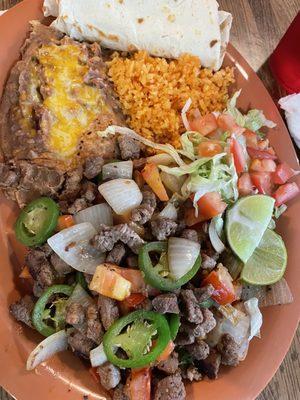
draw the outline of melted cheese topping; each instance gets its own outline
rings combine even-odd
[[[100,92],[97,88],[84,84],[84,77],[89,69],[84,59],[85,56],[81,48],[75,45],[67,44],[61,46],[51,45],[44,45],[39,49],[37,57],[42,68],[49,92],[49,96],[45,99],[43,104],[45,109],[49,111],[41,121],[41,129],[49,133],[49,144],[50,150],[54,151],[57,155],[63,158],[69,158],[77,151],[78,145],[81,135],[85,132],[104,106]]]

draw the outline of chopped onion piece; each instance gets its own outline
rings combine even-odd
[[[222,306],[218,307],[218,311],[220,311],[223,316],[227,319],[235,326],[239,323],[239,321],[245,317],[245,313],[244,313],[231,305],[232,304],[229,304],[225,305],[220,305]]]
[[[126,214],[141,204],[143,196],[137,184],[133,180],[129,179],[116,179],[107,182],[100,185],[98,189],[100,193],[105,199],[110,206],[111,206],[115,213],[121,215]]]
[[[88,222],[92,224],[97,231],[98,231],[100,225],[103,224],[109,226],[113,226],[113,217],[111,208],[105,203],[101,203],[103,204],[98,204],[85,209],[80,211],[74,215],[75,224],[79,224],[84,222]]]
[[[63,230],[48,239],[48,244],[57,255],[70,266],[79,271],[90,274],[94,274],[97,265],[101,264],[105,260],[105,255],[90,245],[90,240],[98,233],[90,222],[84,222]]]
[[[110,179],[115,179],[119,178],[130,179],[132,178],[133,170],[133,163],[130,159],[129,161],[125,161],[115,162],[105,164],[102,168],[102,176],[104,181]]]
[[[57,332],[43,340],[36,348],[32,351],[27,360],[26,367],[27,370],[32,370],[37,367],[40,363],[44,362],[55,354],[62,351],[66,350],[68,346],[68,339],[67,341],[68,336],[66,330],[62,330]]]
[[[78,282],[75,287],[71,295],[67,301],[67,306],[73,303],[78,303],[82,305],[85,308],[92,304],[93,302],[92,298],[88,295],[88,294],[82,287]]]
[[[159,214],[160,217],[167,218],[176,221],[178,216],[178,212],[177,208],[173,204],[169,202],[165,207]]]
[[[192,103],[192,101],[190,97],[186,102],[181,112],[181,115],[184,126],[187,132],[191,130],[189,122],[187,118],[186,114],[188,111]]]
[[[253,298],[243,303],[246,311],[250,318],[250,330],[249,341],[255,336],[260,336],[260,330],[263,322],[263,318],[258,306],[258,300],[257,298]]]
[[[175,176],[168,173],[164,171],[161,171],[160,175],[163,183],[167,189],[168,189],[173,193],[181,193],[181,189],[186,179],[186,175],[180,176]]]
[[[293,302],[293,296],[287,282],[283,277],[281,280],[276,283],[272,285],[268,286],[268,290],[266,291],[265,296],[259,299],[259,306],[261,307],[265,307],[275,305],[280,305],[289,304]]]
[[[107,357],[105,353],[103,344],[102,342],[99,346],[94,349],[90,351],[90,360],[92,367],[97,367],[104,364],[107,360]]]
[[[174,163],[174,159],[168,154],[164,153],[160,153],[146,158],[148,163],[153,163],[156,165],[163,165],[167,166],[173,163]]]
[[[179,279],[191,270],[196,261],[196,260],[200,253],[200,244],[193,241],[182,238],[173,237],[168,240],[168,260],[169,268],[170,272],[175,279]]]
[[[211,243],[213,247],[217,253],[222,253],[225,249],[225,247],[219,236],[221,230],[222,232],[223,224],[223,219],[220,217],[217,217],[213,218],[209,226],[209,236]]]

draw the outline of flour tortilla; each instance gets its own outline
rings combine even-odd
[[[170,58],[177,58],[184,53],[188,53],[198,56],[203,66],[217,70],[221,67],[229,37],[232,20],[231,14],[218,10],[219,4],[214,0],[66,0],[44,0],[44,7],[45,16],[51,15],[58,18],[52,23],[54,27],[78,40],[97,41],[103,46],[112,49],[124,51],[145,50],[155,56]]]

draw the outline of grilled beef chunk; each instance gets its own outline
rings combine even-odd
[[[85,310],[83,306],[79,303],[75,302],[70,304],[67,308],[66,313],[66,322],[71,325],[75,326],[81,324],[85,321]]]
[[[126,391],[125,387],[121,384],[119,384],[115,389],[113,395],[113,399],[111,400],[130,400],[126,392]]]
[[[216,350],[212,349],[211,349],[209,354],[207,358],[198,362],[197,363],[201,372],[207,376],[211,379],[217,379],[221,361],[221,356]]]
[[[25,262],[28,267],[31,274],[34,280],[36,280],[41,287],[44,288],[48,287],[54,284],[55,280],[55,276],[54,269],[52,268],[43,251],[39,249],[31,249],[27,255]]]
[[[159,295],[155,297],[152,301],[153,306],[155,310],[156,311],[162,314],[168,313],[172,313],[179,314],[179,309],[178,305],[177,296],[173,293],[164,293],[166,294]]]
[[[102,386],[107,390],[113,389],[114,388],[119,384],[121,380],[121,376],[119,368],[108,362],[97,368],[97,371],[100,377],[100,381]]]
[[[69,206],[67,212],[72,215],[77,213],[89,207],[87,200],[83,198],[78,198]]]
[[[134,269],[138,268],[138,256],[136,255],[131,255],[126,258],[126,263],[129,268],[133,268]]]
[[[58,276],[61,277],[62,277],[68,274],[68,273],[72,272],[72,268],[59,257],[56,253],[52,253],[50,257],[50,261]]]
[[[184,290],[181,290],[180,295],[180,296],[182,303],[182,307],[184,316],[189,322],[198,324],[202,323],[203,319],[203,315],[201,309],[197,300],[192,290],[188,289]]]
[[[225,365],[232,366],[237,366],[239,363],[239,346],[235,341],[231,335],[227,333],[222,335],[218,344],[217,343],[217,348],[221,355],[221,363]]]
[[[195,337],[199,337],[201,338],[205,337],[207,333],[208,333],[215,328],[216,324],[216,322],[215,318],[213,314],[209,309],[205,308],[203,310],[202,308],[203,319],[202,323],[196,325],[194,329],[194,333]]]
[[[214,287],[210,284],[207,285],[200,288],[198,288],[192,289],[197,300],[200,304],[208,300],[212,295],[214,291]]]
[[[78,331],[74,331],[69,334],[68,339],[68,343],[72,351],[78,355],[84,358],[89,359],[89,354],[91,350],[95,347],[95,342],[92,340],[86,337],[85,335]]]
[[[86,178],[88,179],[92,179],[99,175],[101,173],[103,165],[104,165],[104,159],[100,156],[93,156],[95,157],[90,157],[85,160],[84,171],[83,173]]]
[[[102,325],[99,319],[97,306],[93,303],[87,307],[86,313],[87,319],[87,330],[86,334],[87,338],[92,339],[95,343],[100,344],[103,337],[104,332],[103,331]]]
[[[175,375],[171,375],[159,381],[156,387],[154,395],[154,400],[185,400],[186,396],[185,388],[180,375],[176,373]]]
[[[120,150],[122,160],[127,160],[131,159],[131,160],[135,159],[139,159],[140,155],[140,150],[141,150],[139,142],[126,135],[120,135],[118,138],[118,143]]]
[[[83,172],[82,168],[78,168],[67,172],[65,176],[65,181],[63,189],[60,195],[60,200],[67,200],[65,201],[75,200],[81,189],[81,182],[83,174]]]
[[[143,225],[151,219],[153,215],[156,208],[156,197],[154,193],[152,192],[150,188],[145,188],[142,192],[143,196],[143,200],[140,206],[133,210],[131,218],[133,222],[139,223],[139,224]]]
[[[211,257],[203,251],[201,251],[202,262],[201,267],[201,268],[205,270],[210,271],[214,269],[217,263],[215,259]]]
[[[177,353],[173,351],[173,353],[169,356],[167,360],[158,362],[156,365],[157,368],[161,371],[169,375],[175,374],[178,370],[179,366],[178,355]]]
[[[193,358],[194,359],[198,361],[205,359],[206,359],[209,354],[210,349],[209,348],[208,344],[204,341],[200,339],[201,340],[195,340],[197,341],[193,344],[192,344],[185,346],[185,348]]]
[[[168,218],[163,218],[159,217],[154,219],[151,222],[151,227],[152,233],[155,238],[160,241],[164,240],[176,233],[177,224],[176,222]]]
[[[191,365],[186,369],[181,372],[183,379],[186,379],[190,381],[190,382],[197,381],[201,381],[202,379],[202,375],[195,366]]]
[[[25,324],[30,327],[33,327],[31,318],[31,314],[33,310],[34,306],[34,302],[31,296],[27,295],[26,295],[18,301],[10,305],[10,312],[14,317],[17,321],[23,322]]]
[[[176,345],[182,346],[189,345],[195,342],[195,337],[193,329],[193,327],[190,327],[189,324],[183,323],[181,323],[175,342],[176,342]]]
[[[96,247],[101,252],[111,251],[116,243],[120,241],[127,245],[133,252],[137,254],[139,249],[144,242],[137,233],[126,224],[121,224],[110,227],[102,224],[99,228],[99,232],[91,241],[92,246]]]
[[[198,243],[199,242],[198,235],[197,231],[192,229],[184,229],[181,234],[181,237]]]
[[[106,258],[106,262],[107,262],[119,265],[123,259],[126,253],[126,251],[125,246],[121,243],[116,243],[113,248],[108,254]]]
[[[106,331],[119,317],[119,312],[116,301],[100,294],[98,298],[98,306],[101,319],[101,321]]]

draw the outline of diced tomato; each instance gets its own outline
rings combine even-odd
[[[247,128],[243,134],[246,139],[246,145],[252,148],[257,148],[258,144],[258,138],[256,133],[248,129]]]
[[[295,197],[299,194],[300,190],[297,184],[298,183],[292,182],[294,183],[287,183],[279,187],[275,192],[273,196],[275,199],[275,206],[279,206],[294,198]]]
[[[231,133],[236,133],[234,134],[238,135],[242,134],[245,130],[245,128],[240,127],[235,121],[233,117],[231,115],[227,114],[221,114],[218,118],[217,120],[217,124],[219,128],[225,132],[228,131]]]
[[[97,368],[95,367],[90,367],[89,369],[89,373],[90,373],[93,379],[96,383],[99,383],[100,381],[100,377],[98,373],[97,372]]]
[[[253,159],[250,165],[250,171],[265,172],[275,172],[276,170],[276,164],[274,160],[270,159]]]
[[[63,215],[59,216],[57,225],[56,230],[59,231],[63,230],[70,227],[74,225],[74,219],[72,215]]]
[[[220,265],[216,271],[214,270],[203,280],[202,285],[206,285],[210,284],[214,287],[214,291],[212,297],[213,299],[221,305],[229,304],[236,300],[235,289],[233,285],[231,276],[228,271],[224,266]]]
[[[208,114],[204,116],[196,118],[190,121],[189,122],[191,130],[196,131],[200,133],[204,136],[205,136],[212,132],[218,128],[216,117],[212,114]]]
[[[185,221],[188,226],[192,226],[200,222],[208,220],[218,215],[223,213],[227,206],[226,202],[223,202],[219,193],[217,192],[212,192],[206,194],[199,199],[197,203],[198,205],[198,216],[196,217],[194,208],[187,208],[185,211]]]
[[[287,163],[283,162],[277,166],[276,170],[273,175],[273,182],[277,184],[282,184],[286,183],[289,179],[295,175],[295,172]]]
[[[231,141],[230,150],[233,156],[235,166],[237,173],[240,173],[244,172],[246,165],[246,161],[245,156],[243,152],[242,146],[239,143],[235,138],[232,138]]]
[[[148,366],[148,368],[134,369],[133,368],[127,381],[128,392],[130,400],[150,400],[151,396],[151,370]]]
[[[143,177],[146,182],[161,201],[168,201],[169,199],[168,195],[160,177],[158,167],[153,163],[147,163],[143,170],[142,171],[142,175]]]
[[[146,296],[141,293],[132,293],[130,296],[123,300],[123,302],[129,309],[133,309],[135,308],[143,302],[146,298]]]
[[[198,146],[197,150],[200,157],[212,157],[218,154],[222,153],[223,149],[221,145],[215,141],[202,141]]]
[[[274,150],[270,148],[266,150],[260,150],[247,146],[247,151],[250,157],[254,159],[254,158],[259,159],[267,159],[276,160],[277,158],[276,154],[274,154]]]
[[[258,190],[259,194],[266,194],[270,195],[271,194],[273,189],[273,185],[271,177],[271,173],[265,172],[251,172],[250,174],[251,180],[254,185]]]
[[[174,341],[170,340],[167,346],[163,352],[158,356],[157,361],[159,362],[167,360],[173,351],[175,347]]]
[[[249,195],[253,193],[253,184],[249,173],[244,173],[239,177],[238,182],[238,188],[240,196],[245,196]]]

